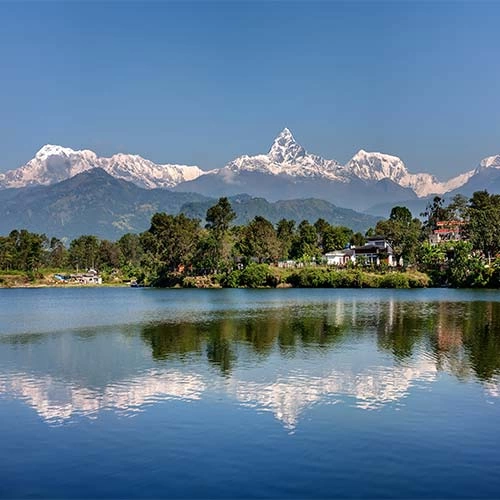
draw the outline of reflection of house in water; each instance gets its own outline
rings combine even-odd
[[[458,304],[452,304],[444,302],[440,302],[439,305],[437,319],[436,335],[438,348],[441,350],[448,350],[461,347],[462,345],[463,333],[464,311],[458,310],[461,306]]]

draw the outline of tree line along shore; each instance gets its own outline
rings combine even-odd
[[[388,219],[381,220],[363,235],[343,226],[333,226],[321,218],[314,222],[282,219],[275,225],[260,215],[244,225],[234,225],[235,214],[228,199],[224,197],[206,211],[205,223],[183,215],[154,214],[149,229],[141,234],[125,234],[116,242],[85,234],[67,243],[57,238],[17,229],[0,238],[0,287],[39,286],[79,286],[87,284],[119,285],[210,288],[219,287],[250,287],[415,288],[433,286],[484,288],[500,288],[500,196],[479,190],[468,199],[458,194],[448,202],[436,195],[418,219],[404,206],[394,206]],[[376,235],[388,243],[373,261],[361,257],[343,260],[341,265],[327,265],[326,256],[334,252],[355,253]]]

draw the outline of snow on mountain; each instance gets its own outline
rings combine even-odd
[[[126,154],[116,154],[109,158],[99,157],[91,150],[76,150],[54,145],[43,146],[29,162],[20,168],[0,174],[0,188],[5,188],[53,184],[95,167],[100,167],[113,176],[132,182],[141,187],[148,188],[171,188],[180,184],[208,175],[205,179],[218,178],[227,184],[237,181],[239,174],[252,172],[287,178],[327,180],[345,184],[360,179],[368,183],[389,179],[403,188],[411,188],[420,198],[433,194],[441,194],[458,189],[467,183],[472,176],[491,168],[500,169],[500,155],[488,157],[482,160],[477,168],[443,182],[428,173],[410,173],[403,162],[399,157],[381,153],[361,150],[345,165],[341,165],[335,160],[326,159],[310,153],[297,143],[289,129],[285,128],[275,139],[268,153],[251,156],[245,155],[239,156],[219,170],[204,171],[195,166],[171,164],[159,165],[138,155]]]
[[[473,173],[477,174],[487,169],[500,169],[500,155],[494,155],[496,156],[492,156],[484,158],[480,163]]]
[[[276,175],[285,175],[293,177],[318,177],[345,182],[346,180],[342,174],[342,167],[336,160],[327,160],[319,156],[309,153],[299,144],[295,140],[289,129],[285,128],[275,139],[268,153],[254,156],[243,155],[228,163],[220,172],[222,176],[243,171],[266,173]]]
[[[103,169],[113,176],[119,178],[132,182],[141,187],[149,189],[158,188],[170,188],[182,182],[195,179],[204,173],[199,167],[173,164],[167,164],[159,165],[138,155],[117,154],[109,158],[102,158]]]
[[[385,179],[389,179],[402,187],[412,189],[420,198],[433,194],[441,194],[457,188],[466,183],[474,171],[467,172],[445,182],[441,182],[433,175],[426,173],[413,174],[409,172],[401,159],[395,156],[376,152],[368,152],[361,150],[344,166],[333,160],[329,160],[307,152],[301,145],[297,143],[289,129],[285,128],[276,138],[268,154],[262,154],[254,156],[242,155],[228,164],[218,172],[225,177],[229,183],[236,173],[244,171],[265,173],[275,175],[285,175],[293,177],[309,177],[322,178],[343,183],[347,183],[356,178],[369,182],[375,182]]]
[[[87,170],[98,167],[102,168],[112,176],[126,180],[148,189],[160,187],[165,188],[170,188],[182,182],[194,179],[205,172],[195,166],[173,165],[169,164],[159,165],[138,155],[120,154],[114,155],[110,158],[99,157],[91,150],[76,150],[54,145],[44,145],[36,154],[34,158],[20,168],[6,172],[0,176],[0,188],[15,188],[36,185],[49,185],[72,177]]]
[[[441,194],[455,189],[465,184],[475,171],[467,172],[444,182],[440,181],[433,175],[426,173],[419,173],[413,174],[408,171],[402,160],[398,157],[376,152],[367,152],[361,149],[346,165],[346,169],[352,174],[366,181],[376,181],[388,178],[403,187],[411,188],[419,197],[423,197],[433,194]]]

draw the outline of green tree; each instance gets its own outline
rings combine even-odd
[[[69,249],[69,262],[76,270],[83,270],[97,267],[96,266],[99,249],[99,241],[97,237],[92,235],[83,235],[71,241]]]
[[[297,259],[301,259],[306,261],[310,261],[321,256],[321,251],[318,246],[317,232],[315,226],[310,224],[307,220],[304,220],[299,224],[298,229],[293,241],[290,253],[292,258]]]
[[[280,243],[273,225],[266,218],[257,215],[251,222],[242,229],[242,236],[238,245],[242,254],[248,259],[255,258],[261,263],[270,263],[278,260],[280,253]]]
[[[130,266],[136,267],[140,265],[143,255],[143,251],[142,247],[140,243],[140,238],[137,234],[127,233],[120,238],[117,243],[120,249],[121,265]]]
[[[421,222],[417,219],[412,218],[412,215],[408,208],[400,206],[394,206],[388,220],[383,220],[378,222],[375,229],[376,233],[385,237],[392,247],[397,262],[402,258],[405,263],[413,263],[416,259],[416,254],[419,244],[419,240],[421,232]]]
[[[417,256],[417,259],[419,270],[428,274],[433,285],[441,285],[446,283],[446,269],[447,253],[445,245],[431,245],[428,241],[424,241],[419,248]]]
[[[211,232],[212,236],[211,240],[216,243],[213,249],[215,253],[214,257],[215,265],[214,271],[230,267],[229,263],[233,247],[233,243],[229,233],[229,229],[232,221],[236,218],[236,214],[233,209],[229,201],[226,197],[221,197],[216,204],[208,209],[206,215],[206,228]]]
[[[472,244],[474,249],[481,251],[489,260],[500,252],[500,195],[491,195],[486,191],[478,191],[473,194],[466,211],[467,221],[465,227],[465,235]]]
[[[175,215],[170,215],[163,213],[155,213],[152,218],[150,227],[147,232],[141,235],[141,244],[145,252],[146,262],[153,272],[159,274],[176,270],[182,265],[190,266],[200,238],[200,227],[198,219],[192,219],[187,217],[183,214]]]
[[[97,263],[97,267],[101,270],[106,269],[116,269],[120,267],[121,260],[121,252],[120,247],[117,243],[106,240],[101,240],[99,244]]]
[[[351,236],[350,240],[350,244],[354,246],[363,246],[366,242],[366,237],[361,233],[360,232],[356,232]],[[372,235],[376,234],[375,233],[373,229],[374,228],[371,228],[373,233]],[[367,235],[368,237],[368,232]]]
[[[436,195],[431,202],[427,206],[424,212],[419,215],[424,218],[422,229],[424,238],[428,238],[437,227],[437,222],[440,221],[448,220],[449,216],[449,212],[444,205],[444,199]]]
[[[277,223],[277,227],[276,231],[278,240],[280,245],[280,253],[279,257],[282,259],[288,259],[293,242],[295,234],[295,220],[288,220],[283,218]]]
[[[65,266],[67,261],[68,256],[68,252],[62,241],[56,237],[52,237],[50,241],[49,248],[49,252],[47,262],[50,267],[57,268],[61,268]]]
[[[353,236],[353,231],[347,227],[341,226],[333,226],[329,225],[329,227],[326,227],[320,235],[320,241],[322,252],[323,254],[331,251],[336,250],[342,249],[349,245],[350,240]]]
[[[208,209],[206,214],[207,228],[211,230],[216,234],[223,234],[228,231],[231,223],[236,217],[236,215],[227,197],[221,197],[216,204]]]

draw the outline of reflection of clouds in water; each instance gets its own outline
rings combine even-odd
[[[500,397],[500,380],[495,380],[497,381],[485,382],[484,385],[486,394],[489,396],[496,398]]]
[[[286,428],[293,429],[297,424],[301,413],[306,409],[314,404],[323,400],[331,402],[333,396],[333,402],[339,402],[334,396],[345,396],[354,398],[356,407],[367,410],[376,409],[386,404],[400,400],[406,396],[411,386],[418,382],[431,382],[436,379],[437,369],[435,363],[428,359],[421,359],[413,366],[377,367],[360,373],[333,371],[323,377],[311,377],[304,375],[291,376],[272,383],[257,383],[234,380],[230,387],[236,398],[245,405],[270,411],[283,423]]]
[[[45,420],[52,423],[60,423],[69,419],[73,416],[80,415],[92,417],[102,410],[107,409],[119,412],[136,412],[141,410],[144,405],[169,399],[196,400],[201,398],[201,394],[205,389],[205,384],[201,376],[168,370],[162,371],[153,370],[147,373],[132,379],[109,385],[102,390],[73,386],[50,376],[32,377],[26,374],[15,373],[0,379],[0,393],[9,393],[26,401]]]
[[[259,410],[271,412],[287,429],[292,430],[296,427],[302,414],[310,407],[319,402],[330,404],[344,402],[350,397],[354,406],[364,410],[374,410],[402,400],[409,394],[411,388],[421,383],[432,383],[437,377],[438,367],[432,359],[425,356],[416,360],[411,366],[373,367],[358,372],[351,370],[332,370],[323,376],[293,371],[272,381],[253,382],[232,377],[224,382],[219,379],[209,382],[203,375],[172,370],[151,370],[136,377],[109,385],[101,389],[87,388],[66,383],[59,379],[49,376],[36,377],[21,373],[0,376],[0,393],[20,398],[36,410],[45,421],[52,424],[64,423],[77,416],[96,418],[101,410],[111,410],[124,415],[130,415],[143,409],[145,405],[171,399],[190,401],[199,400],[207,389],[224,392],[241,404]],[[484,382],[484,390],[489,397],[500,397],[500,381]]]

